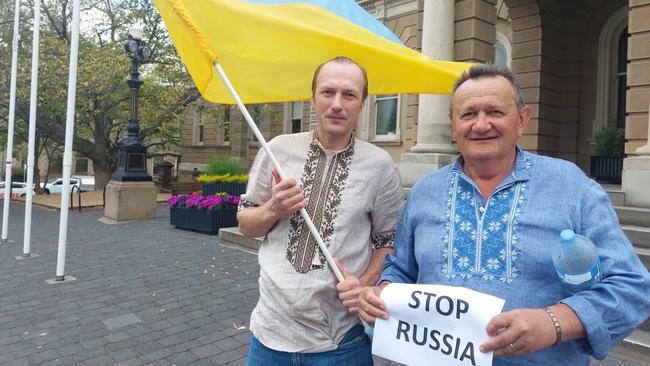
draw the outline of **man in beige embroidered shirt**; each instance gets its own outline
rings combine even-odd
[[[383,265],[384,257],[392,247],[395,229],[403,202],[400,177],[389,155],[380,148],[355,138],[353,132],[367,96],[367,77],[364,69],[349,58],[339,57],[320,65],[315,72],[312,87],[312,101],[318,120],[316,131],[279,136],[268,143],[288,177],[281,180],[264,151],[260,150],[252,167],[246,194],[242,196],[238,218],[241,232],[248,236],[265,237],[259,252],[260,274],[259,282],[260,298],[251,316],[251,339],[247,365],[291,364],[295,359],[314,365],[336,363],[360,365],[371,364],[370,344],[356,315],[358,293],[361,287],[375,284]],[[337,260],[346,279],[339,284],[298,211],[305,206],[331,253]]]

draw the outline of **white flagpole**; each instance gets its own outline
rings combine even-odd
[[[17,68],[18,45],[19,37],[19,24],[20,0],[15,0],[15,12],[12,49],[11,79],[10,84],[10,97],[8,123],[8,127],[7,148],[5,166],[5,183],[3,209],[3,218],[1,240],[2,243],[7,243],[9,212],[9,204],[11,199],[10,195],[12,179],[12,158],[15,111]]]
[[[281,178],[287,177],[282,168],[260,132],[246,108],[239,97],[224,71],[218,62],[215,62],[214,66],[243,115],[249,126],[274,166]],[[335,263],[328,249],[322,239],[317,229],[304,207],[300,211],[301,215],[307,224],[313,237],[317,242],[320,249],[339,282],[343,281],[344,277]]]
[[[77,69],[80,14],[80,0],[73,0],[73,18],[71,36],[70,65],[69,74],[67,108],[65,140],[63,162],[63,183],[61,195],[61,203],[57,265],[55,281],[64,281],[66,244],[67,238],[68,210],[70,199],[70,180],[72,160],[72,152],[75,112]]]
[[[30,108],[28,147],[27,170],[27,184],[24,233],[23,248],[23,257],[29,257],[31,251],[30,246],[31,236],[32,204],[33,192],[31,188],[33,184],[34,172],[35,148],[36,119],[38,79],[39,47],[40,27],[40,0],[35,0],[34,9],[33,32],[32,58]]]

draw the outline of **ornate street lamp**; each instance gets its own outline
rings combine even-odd
[[[153,181],[146,169],[146,147],[140,134],[140,129],[138,125],[137,111],[138,103],[138,92],[140,87],[143,82],[139,79],[138,67],[142,64],[147,63],[151,56],[151,50],[142,39],[143,35],[143,29],[131,28],[125,46],[125,51],[131,59],[130,79],[126,81],[130,89],[130,116],[128,124],[128,136],[118,142],[119,156],[118,165],[117,169],[112,176],[110,180],[123,181]]]

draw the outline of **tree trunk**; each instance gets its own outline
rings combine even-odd
[[[33,168],[33,175],[34,189],[36,194],[42,194],[43,192],[42,188],[40,184],[40,171],[38,165],[39,164],[35,164]]]
[[[42,150],[40,147],[40,134],[37,130],[34,142],[35,143],[34,148],[34,155],[33,180],[35,186],[34,189],[36,194],[42,194],[43,190],[41,186],[39,163]]]
[[[116,168],[103,165],[101,165],[94,161],[93,161],[95,173],[95,190],[103,190],[106,185],[110,180],[112,175]]]
[[[43,181],[44,182],[43,189],[48,182],[49,184],[49,178],[51,163],[48,159],[48,161],[45,174]]]

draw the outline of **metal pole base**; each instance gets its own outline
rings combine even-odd
[[[58,276],[55,276],[55,281],[64,281],[65,279],[65,275],[60,276],[56,275]]]
[[[9,243],[8,242],[8,239],[0,239],[0,243],[5,244]]]
[[[23,255],[21,256],[26,257],[30,257],[30,253],[23,253]]]

